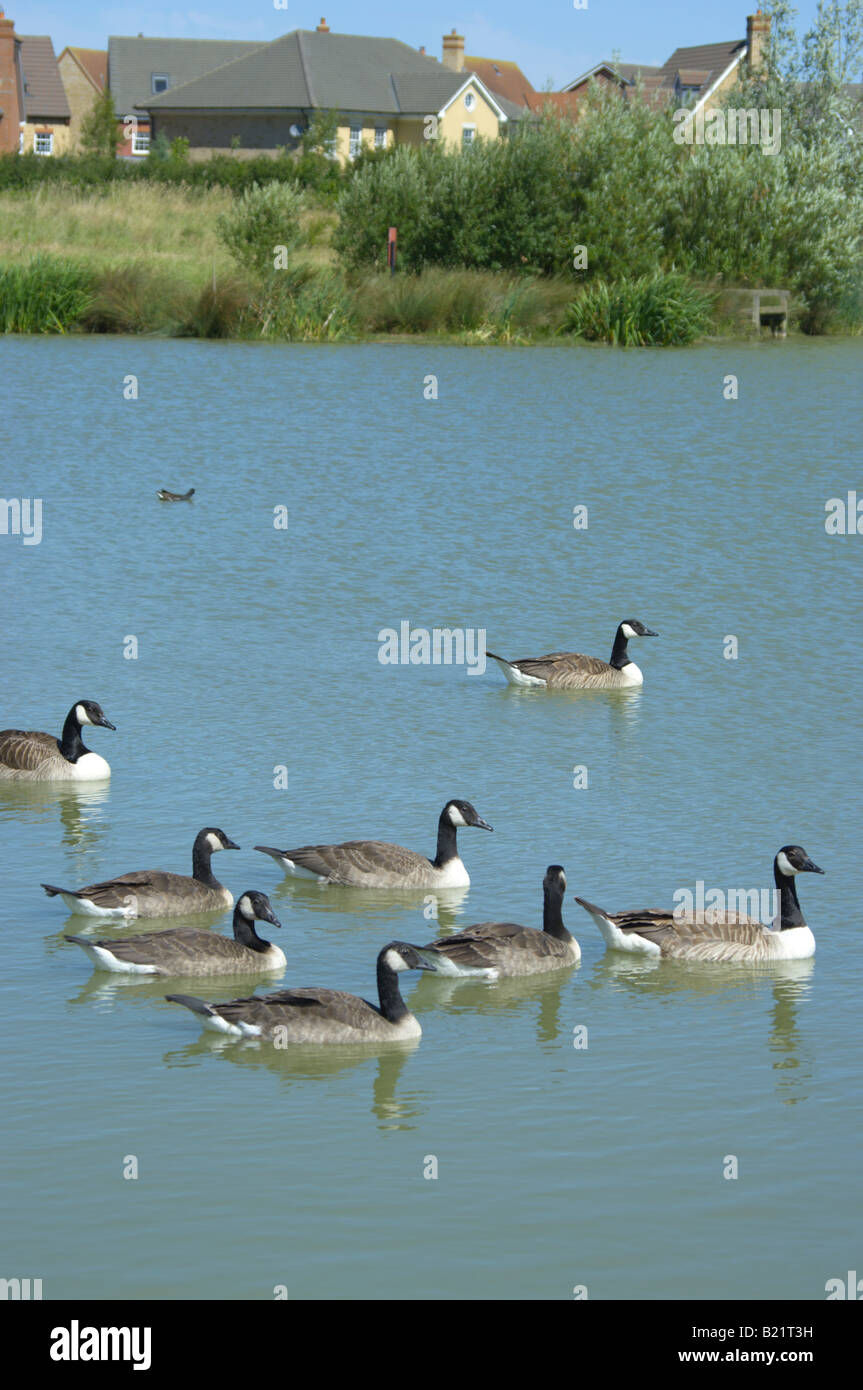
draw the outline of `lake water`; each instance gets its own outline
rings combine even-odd
[[[4,602],[0,725],[58,730],[74,699],[98,699],[118,732],[93,731],[88,743],[112,763],[111,789],[0,791],[3,891],[0,1002],[5,1062],[2,1277],[43,1278],[44,1297],[270,1298],[281,1284],[292,1298],[570,1298],[583,1285],[591,1298],[823,1298],[825,1281],[860,1266],[860,905],[856,899],[860,796],[859,600],[863,537],[825,534],[825,501],[859,486],[861,341],[768,342],[628,353],[586,348],[488,349],[402,344],[308,347],[110,339],[1,340],[3,496],[43,499],[42,543],[0,534]],[[424,1037],[408,1049],[293,1051],[202,1038],[193,1016],[162,999],[171,986],[98,976],[62,932],[82,928],[38,883],[82,884],[138,867],[190,870],[192,838],[203,824],[220,825],[244,850],[213,861],[231,888],[268,891],[282,920],[288,984],[332,986],[374,997],[374,956],[390,938],[424,942],[436,933],[421,904],[293,883],[253,847],[377,836],[432,853],[438,811],[450,796],[469,797],[495,833],[460,832],[473,885],[460,903],[442,904],[440,929],[496,918],[540,924],[542,874],[552,861],[568,871],[566,919],[582,944],[582,965],[555,978],[485,985],[402,976]],[[801,842],[827,875],[803,877],[800,898],[819,945],[815,961],[760,970],[613,960],[573,894],[611,907],[668,906],[680,888],[772,888],[771,858],[785,842]],[[491,649],[516,657],[569,648],[607,657],[617,622],[635,616],[662,634],[634,650],[646,685],[630,695],[557,695],[507,689],[498,669],[380,664],[378,634],[385,626],[485,628]],[[182,984],[213,1000],[253,990],[248,980]],[[198,489],[191,505],[158,504],[158,487]],[[722,398],[726,375],[738,376],[739,399]],[[573,528],[573,507],[588,507],[588,529]],[[138,400],[123,399],[127,376],[138,377]],[[428,375],[438,377],[438,400],[423,398]]]

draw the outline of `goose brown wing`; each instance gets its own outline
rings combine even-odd
[[[655,943],[664,951],[678,944],[693,944],[712,941],[732,941],[744,944],[753,944],[760,939],[764,929],[761,923],[742,914],[724,912],[718,909],[708,909],[702,914],[686,913],[676,914],[661,910],[647,910],[631,911],[613,915],[611,919],[623,933],[635,933]]]
[[[287,858],[300,867],[322,876],[336,878],[349,874],[372,874],[384,870],[399,875],[407,874],[421,866],[428,870],[429,861],[415,852],[397,845],[371,840],[358,840],[339,844],[308,846],[285,852]]]
[[[539,658],[518,660],[511,663],[525,674],[548,680],[550,676],[578,675],[580,676],[599,675],[608,669],[608,664],[600,659],[577,653],[551,653]]]
[[[57,739],[46,733],[11,729],[0,732],[0,763],[10,769],[17,771],[36,771],[45,763],[46,759],[61,758]]]
[[[133,871],[112,879],[87,886],[77,891],[75,896],[92,901],[96,906],[107,908],[124,906],[130,896],[141,896],[150,893],[175,891],[179,885],[187,885],[194,881],[183,876],[159,871]]]
[[[457,965],[464,967],[482,968],[496,965],[501,948],[519,950],[524,949],[539,957],[556,954],[552,940],[547,934],[515,923],[488,922],[477,924],[451,937],[436,941],[423,949],[432,949],[446,956]]]
[[[233,961],[241,954],[234,939],[195,928],[180,928],[163,932],[144,933],[118,941],[102,940],[96,944],[108,950],[118,959],[135,964],[157,964],[167,967],[179,966],[199,962],[204,954],[209,959]]]
[[[292,1010],[302,1011],[304,1016],[317,1016],[355,1027],[360,1016],[378,1012],[364,1000],[347,992],[312,988],[295,988],[260,996],[235,1000],[212,1006],[217,1014],[232,1024],[238,1021],[272,1027],[289,1023]]]

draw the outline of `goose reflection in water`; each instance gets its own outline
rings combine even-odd
[[[348,1072],[365,1069],[371,1077],[371,1111],[381,1130],[411,1130],[416,1129],[429,1107],[429,1100],[425,1092],[414,1089],[397,1094],[397,1088],[409,1060],[420,1044],[419,1039],[365,1045],[325,1046],[297,1045],[279,1048],[270,1039],[235,1040],[204,1034],[182,1048],[171,1050],[162,1055],[166,1067],[202,1065],[210,1059],[256,1070],[266,1070],[276,1077],[279,1090],[286,1091],[304,1084],[325,1083]]]
[[[110,783],[52,783],[0,782],[0,821],[9,820],[18,823],[38,825],[53,821],[55,811],[63,829],[61,843],[70,850],[89,852],[105,839],[105,827],[100,812],[110,796]]]

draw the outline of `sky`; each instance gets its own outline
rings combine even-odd
[[[576,9],[573,0],[446,0],[364,0],[289,0],[287,9],[276,9],[276,0],[190,0],[190,4],[157,0],[136,5],[126,0],[0,0],[19,34],[50,34],[58,55],[67,44],[104,49],[110,34],[158,37],[227,38],[268,41],[296,28],[315,29],[323,13],[332,31],[397,38],[440,59],[442,36],[454,27],[465,36],[467,54],[516,61],[537,90],[550,82],[555,90],[616,52],[621,60],[660,66],[676,47],[745,37],[745,16],[757,8],[757,0],[709,0],[693,6],[692,0],[577,0],[588,8]],[[798,31],[810,26],[818,0],[798,0]]]

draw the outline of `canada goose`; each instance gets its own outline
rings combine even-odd
[[[651,910],[611,914],[579,897],[575,900],[594,918],[609,949],[689,960],[716,962],[759,962],[801,960],[815,953],[815,939],[800,910],[794,879],[799,872],[824,873],[799,845],[785,845],[776,855],[774,861],[774,880],[780,896],[780,930],[767,928],[759,921],[740,914],[711,908],[697,914]]]
[[[190,501],[195,493],[195,488],[191,488],[186,492],[181,494],[173,492],[167,489],[161,489],[157,491],[157,499],[164,501],[173,502]]]
[[[110,766],[104,758],[86,748],[81,737],[81,726],[103,727],[112,730],[116,728],[105,716],[100,704],[84,699],[73,705],[66,717],[60,740],[46,733],[11,729],[0,731],[0,780],[61,781],[90,781],[111,777]]]
[[[273,857],[288,874],[336,884],[374,888],[387,887],[467,887],[470,881],[467,871],[458,854],[457,831],[459,827],[472,826],[490,831],[494,828],[481,818],[471,804],[463,799],[447,802],[439,817],[436,857],[432,860],[401,846],[373,840],[361,840],[328,845],[307,846],[283,851],[259,845],[254,848]]]
[[[345,1044],[411,1039],[421,1037],[421,1025],[404,1003],[399,987],[398,973],[405,970],[424,970],[429,968],[410,944],[393,941],[381,950],[377,959],[378,1007],[351,993],[328,989],[302,988],[212,1004],[198,998],[182,995],[165,996],[169,1001],[181,1004],[201,1016],[204,1028],[236,1037],[270,1037],[289,1043]]]
[[[71,913],[100,917],[168,917],[222,909],[233,905],[233,893],[218,882],[211,870],[211,855],[219,850],[240,848],[218,828],[206,827],[197,834],[193,848],[193,872],[191,877],[158,870],[132,872],[77,890],[67,890],[46,883],[41,885],[49,897],[60,895]]]
[[[642,672],[628,655],[628,642],[630,638],[656,636],[660,635],[637,620],[626,620],[618,626],[609,663],[578,653],[554,653],[538,658],[509,661],[490,652],[485,655],[498,662],[508,682],[513,685],[540,687],[568,690],[616,689],[640,686],[643,682]]]
[[[266,895],[252,890],[241,895],[234,909],[232,939],[204,929],[183,927],[160,932],[144,933],[118,941],[106,940],[93,941],[83,936],[66,935],[65,939],[82,947],[97,969],[113,972],[168,976],[199,975],[203,976],[250,973],[266,973],[283,969],[287,961],[282,949],[258,937],[255,928],[255,920],[265,921],[277,927],[281,926]]]
[[[469,927],[454,935],[415,949],[422,960],[440,975],[491,979],[544,973],[573,965],[581,959],[579,944],[564,926],[561,909],[566,886],[565,871],[560,865],[549,865],[543,883],[544,902],[542,930],[507,922],[486,922]]]

